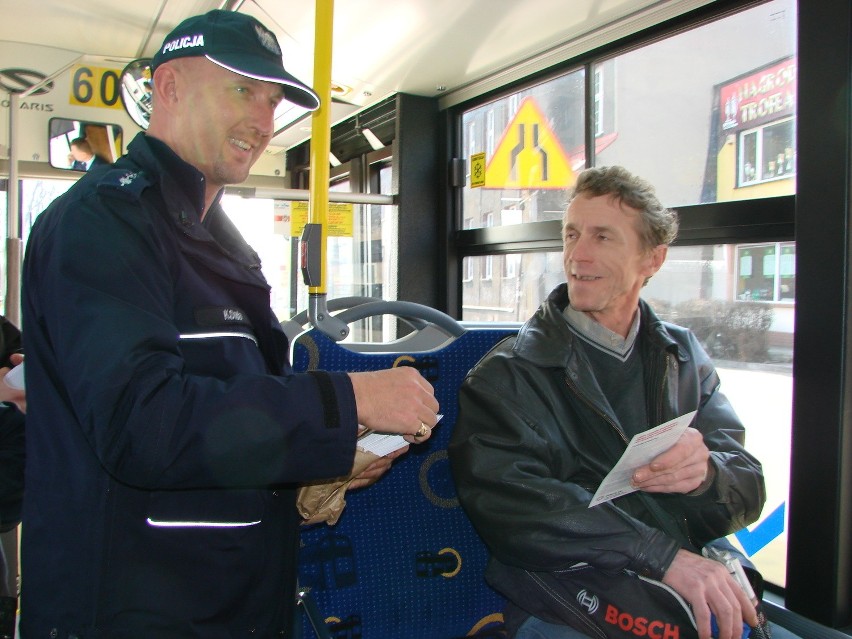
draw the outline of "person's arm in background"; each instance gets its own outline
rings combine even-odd
[[[24,390],[20,388],[15,388],[3,382],[12,368],[21,364],[24,359],[22,352],[22,338],[20,330],[4,316],[0,315],[0,402],[15,404],[22,412],[26,412],[26,399]]]
[[[22,413],[26,413],[26,395],[24,389],[11,386],[5,381],[6,375],[13,369],[8,366],[0,367],[0,402],[14,404]],[[25,356],[21,353],[13,353],[10,357],[10,363],[16,366],[22,364]]]
[[[10,404],[0,404],[0,533],[10,530],[20,522],[20,515],[24,484],[25,440],[25,419],[23,414]]]

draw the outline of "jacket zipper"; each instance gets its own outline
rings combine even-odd
[[[591,409],[606,421],[615,431],[626,445],[630,442],[629,441],[625,434],[615,422],[607,415],[598,408],[591,400],[586,398],[584,394],[580,392],[578,387],[574,385],[569,376],[566,373],[565,380],[566,384],[574,393],[578,397]]]
[[[667,352],[664,361],[663,374],[660,378],[661,382],[658,391],[657,414],[655,418],[659,423],[663,418],[663,408],[665,385],[669,372],[671,360],[674,356]],[[686,517],[683,516],[677,517],[672,516],[673,520],[679,522],[678,527],[689,542],[694,548],[698,547],[691,535]],[[655,517],[662,524],[659,517],[654,513]]]
[[[628,445],[629,441],[626,436],[616,423],[607,415],[603,412],[589,399],[584,394],[580,392],[578,387],[571,381],[570,376],[566,374],[565,379],[566,385],[573,391],[575,395],[612,427],[626,445]],[[697,547],[689,532],[686,518],[671,517],[673,521],[683,521],[683,526],[677,526],[686,537],[693,547]],[[661,530],[665,530],[669,527],[660,517],[654,508],[649,508],[649,512],[657,521]],[[662,415],[662,408],[664,383],[660,385],[658,399],[659,415]],[[666,358],[665,374],[668,372],[668,356]],[[661,379],[665,380],[665,375]]]

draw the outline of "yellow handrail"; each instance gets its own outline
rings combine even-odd
[[[308,222],[321,225],[321,234],[320,249],[321,253],[319,279],[318,285],[308,287],[310,295],[326,295],[326,246],[328,235],[327,214],[328,210],[330,131],[331,82],[333,19],[333,0],[316,0],[315,31],[314,75],[313,88],[320,99],[320,107],[312,113],[310,156],[309,208]]]
[[[302,241],[302,254],[303,266],[307,263],[309,271],[315,268],[307,282],[309,288],[308,317],[313,325],[336,341],[344,339],[349,333],[349,326],[328,313],[326,284],[328,225],[330,129],[331,83],[333,21],[333,0],[316,0],[315,33],[314,89],[320,99],[320,107],[312,113],[308,221]],[[319,228],[319,241],[314,237],[308,238],[309,228],[312,233]],[[315,251],[319,255],[310,255]]]

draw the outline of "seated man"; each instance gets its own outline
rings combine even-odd
[[[741,638],[744,624],[758,624],[755,606],[721,563],[702,557],[702,547],[757,520],[766,496],[761,464],[743,448],[744,427],[725,397],[718,392],[719,379],[711,362],[691,331],[660,321],[638,293],[661,267],[677,231],[677,215],[661,205],[650,185],[620,167],[592,168],[581,173],[563,220],[564,266],[567,282],[555,290],[516,336],[496,346],[469,374],[460,391],[459,413],[449,452],[460,501],[492,553],[486,579],[510,601],[504,617],[511,637],[600,637],[675,636],[653,617],[630,617],[628,609],[601,605],[611,588],[625,588],[625,599],[654,587],[650,595],[675,604],[684,599],[693,610],[697,632],[688,620],[678,637],[710,638],[712,613],[721,639]],[[697,409],[695,419],[672,447],[635,472],[631,480],[637,491],[590,508],[592,496],[634,435]]]
[[[71,164],[70,168],[74,170],[84,171],[88,171],[93,167],[107,164],[93,152],[91,145],[85,137],[79,137],[72,140],[70,144],[70,151],[69,160]]]

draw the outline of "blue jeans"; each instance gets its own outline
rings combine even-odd
[[[589,635],[584,634],[566,625],[548,623],[536,617],[530,616],[521,626],[515,636],[515,639],[589,639]]]
[[[574,629],[569,626],[557,624],[551,624],[531,616],[522,624],[515,636],[515,639],[589,639],[589,635],[584,634]],[[774,624],[770,623],[772,630],[773,639],[799,639],[799,637],[788,630],[780,627]]]

